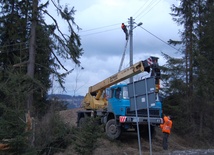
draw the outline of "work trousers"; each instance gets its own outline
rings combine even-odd
[[[163,133],[163,148],[164,150],[168,150],[168,140],[169,134],[167,133]]]

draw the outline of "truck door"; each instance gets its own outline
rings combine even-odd
[[[118,100],[120,100],[122,95],[121,88],[119,86],[116,90],[115,88],[115,98]]]
[[[125,103],[130,101],[128,99],[123,97],[124,93],[123,92],[123,87],[115,87],[117,88],[113,88],[111,89],[111,93],[110,97],[111,96],[108,101],[111,107],[113,112],[115,113],[113,114],[120,115],[125,115],[125,110],[126,110],[125,108],[127,107],[123,106],[127,104]]]

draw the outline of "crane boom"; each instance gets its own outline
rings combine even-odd
[[[109,77],[93,86],[92,85],[89,89],[89,93],[97,92],[97,91],[101,89],[105,89],[112,85],[113,85],[126,79],[140,73],[144,71],[144,69],[143,62],[141,61],[137,63],[136,63],[132,66],[125,69]]]
[[[140,61],[129,67],[113,75],[98,83],[93,86],[89,87],[89,93],[94,93],[100,90],[106,89],[107,88],[117,83],[127,79],[135,75],[145,71],[148,72],[150,72],[150,67],[151,65],[153,69],[157,69],[155,68],[159,65],[157,65],[157,57],[151,57],[143,61]],[[152,76],[156,76],[155,70],[153,70]]]

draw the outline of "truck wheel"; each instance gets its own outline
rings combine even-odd
[[[109,120],[106,124],[106,128],[105,126],[106,133],[109,139],[114,140],[114,139],[118,139],[121,134],[121,127],[116,125],[115,119],[113,119]]]

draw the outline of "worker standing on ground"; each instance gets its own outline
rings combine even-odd
[[[128,31],[125,24],[123,22],[121,26],[121,27],[123,30],[126,36],[126,40],[128,40]]]
[[[163,149],[166,150],[168,149],[168,138],[170,134],[172,126],[171,116],[164,116],[164,120],[163,124],[160,125],[161,130],[162,128],[163,136]]]

